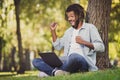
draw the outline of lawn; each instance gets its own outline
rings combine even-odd
[[[120,68],[115,69],[104,70],[93,72],[81,73],[77,73],[69,75],[63,76],[50,77],[42,78],[37,77],[37,75],[38,71],[26,71],[25,74],[18,74],[20,75],[16,74],[16,72],[13,73],[9,72],[0,72],[0,80],[120,80]]]

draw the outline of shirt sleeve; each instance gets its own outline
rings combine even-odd
[[[91,41],[94,47],[94,51],[100,52],[104,52],[105,50],[105,48],[103,42],[97,29],[93,24],[90,30],[90,35]]]
[[[65,36],[61,37],[63,38],[56,38],[58,39],[54,42],[52,42],[53,45],[56,50],[61,50],[64,46],[64,44]]]

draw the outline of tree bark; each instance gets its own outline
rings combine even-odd
[[[3,64],[3,70],[1,70],[5,72],[10,71],[9,67],[8,63],[9,65],[8,59],[8,57],[5,52],[3,55],[4,59],[3,62],[4,66]]]
[[[99,69],[102,69],[110,67],[110,64],[108,52],[108,30],[110,22],[110,15],[111,5],[112,1],[110,0],[89,0],[88,2],[87,15],[86,13],[87,18],[86,16],[86,21],[93,24],[97,27],[102,38],[105,45],[105,52],[102,54],[97,54],[97,65]]]
[[[15,60],[16,47],[13,46],[11,50],[10,59],[11,57],[11,62],[10,67],[11,71],[17,71],[17,66]],[[13,70],[11,69],[14,68]]]
[[[4,41],[3,37],[0,36],[0,71],[2,71],[2,64],[3,66],[2,61],[2,53],[3,45],[6,44],[2,41]],[[1,34],[1,33],[0,32],[0,34]]]
[[[16,19],[17,29],[16,33],[17,33],[18,46],[18,50],[19,62],[20,67],[18,71],[18,73],[21,73],[19,74],[24,73],[25,69],[24,63],[25,65],[23,55],[22,41],[21,37],[20,24],[19,12],[20,10],[19,6],[20,4],[20,0],[14,0],[15,10]]]
[[[30,70],[31,69],[30,60],[30,50],[29,49],[25,49],[25,60],[26,64],[24,65],[26,65],[25,70]]]

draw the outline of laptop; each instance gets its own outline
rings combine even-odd
[[[40,57],[44,60],[43,61],[52,67],[60,67],[63,63],[62,62],[54,52],[46,52],[40,53],[42,52],[39,53]]]

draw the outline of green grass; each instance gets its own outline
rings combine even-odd
[[[63,76],[50,77],[42,78],[37,77],[37,75],[38,71],[26,71],[25,74],[18,75],[14,72],[15,73],[5,72],[1,72],[0,75],[0,80],[120,80],[120,68],[116,69],[106,70],[102,71],[104,70],[93,72],[81,73],[77,73],[69,75]]]

